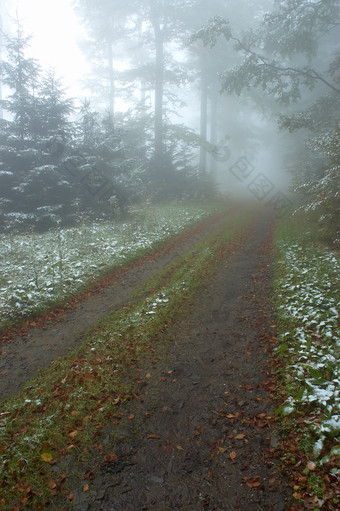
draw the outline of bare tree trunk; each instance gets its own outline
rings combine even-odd
[[[210,143],[216,146],[217,145],[218,131],[218,86],[215,82],[211,88],[210,97]],[[216,181],[216,177],[217,163],[213,153],[210,158],[210,172],[214,182]]]
[[[3,21],[1,13],[0,14],[0,62],[2,59],[3,39]],[[0,79],[0,102],[3,98],[2,87],[2,83]],[[0,119],[3,119],[3,110],[0,103]]]
[[[202,60],[201,65],[201,99],[200,122],[200,135],[201,139],[200,154],[199,168],[201,175],[206,174],[207,160],[207,153],[206,149],[207,133],[208,107],[208,80],[204,65]]]
[[[162,161],[164,148],[163,133],[163,106],[164,84],[164,41],[163,32],[157,19],[153,19],[153,25],[155,38],[156,56],[156,66],[155,89],[155,109],[154,113],[155,117],[154,122],[154,140],[155,162],[161,165]]]
[[[110,40],[108,44],[108,53],[109,75],[109,109],[112,120],[114,120],[115,112],[115,78],[113,62],[113,54],[112,41]]]

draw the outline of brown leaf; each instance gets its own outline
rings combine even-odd
[[[309,461],[307,464],[307,466],[310,471],[314,471],[316,468],[316,464],[313,462]]]
[[[161,377],[160,379],[159,377],[159,382],[163,382],[167,380],[167,378],[165,377]]]
[[[128,417],[128,420],[133,420],[135,418],[134,414],[130,414]]]
[[[106,454],[104,458],[106,462],[113,461],[117,461],[118,458],[116,454],[112,453],[113,454]]]
[[[71,502],[74,498],[74,494],[72,492],[71,494],[69,494],[68,498]]]
[[[234,451],[232,451],[229,455],[230,459],[236,459],[237,455],[238,454]]]
[[[237,434],[239,435],[235,436],[235,439],[240,440],[244,439],[246,436],[245,434]]]
[[[160,436],[155,434],[150,434],[146,437],[149,439],[160,439]]]
[[[68,436],[73,439],[74,438],[78,435],[79,431],[77,430],[74,431],[70,433],[69,434]]]
[[[89,485],[90,484],[86,483],[83,488],[83,492],[85,492],[89,491]]]
[[[91,382],[95,380],[95,376],[91,373],[89,372],[84,374],[84,379],[89,382]]]

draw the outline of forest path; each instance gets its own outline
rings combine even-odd
[[[259,219],[243,247],[226,261],[221,262],[214,276],[205,283],[189,314],[182,318],[168,333],[169,341],[162,349],[160,360],[146,363],[136,375],[140,382],[137,398],[123,405],[115,421],[104,429],[98,438],[97,447],[101,445],[106,453],[112,444],[115,455],[104,462],[101,456],[94,456],[88,463],[82,486],[87,480],[90,491],[76,490],[76,482],[72,485],[75,509],[83,511],[211,511],[283,511],[288,490],[273,453],[278,442],[273,425],[273,403],[275,384],[270,372],[269,355],[275,336],[275,327],[270,299],[272,276],[272,260],[273,211],[267,210]]]
[[[25,383],[35,375],[36,371],[47,366],[59,356],[66,354],[68,350],[84,341],[88,330],[113,309],[118,309],[127,303],[133,292],[153,275],[210,233],[227,220],[231,222],[236,214],[240,211],[241,206],[235,206],[209,218],[168,242],[150,255],[108,276],[103,282],[80,299],[71,303],[71,308],[52,314],[33,323],[38,326],[25,328],[20,334],[9,340],[5,335],[0,342],[0,400],[5,399],[20,390]]]

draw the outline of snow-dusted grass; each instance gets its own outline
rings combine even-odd
[[[289,239],[281,240],[278,244],[280,255],[278,266],[278,310],[282,326],[279,350],[286,360],[285,375],[288,398],[283,410],[283,415],[294,415],[294,412],[303,412],[313,443],[313,457],[321,464],[329,462],[332,456],[340,456],[340,448],[338,442],[340,438],[340,347],[339,324],[340,286],[340,265],[339,258],[331,252]]]
[[[150,207],[134,214],[124,221],[93,223],[73,228],[52,230],[42,234],[7,234],[2,236],[0,246],[0,306],[1,314],[0,327],[19,319],[45,311],[65,301],[90,284],[108,271],[134,259],[157,244],[179,233],[191,224],[213,212],[208,206],[180,205],[176,204],[159,207]]]

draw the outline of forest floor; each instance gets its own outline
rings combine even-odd
[[[238,511],[282,511],[290,508],[285,500],[291,493],[277,458],[278,439],[274,419],[276,388],[271,368],[271,352],[276,340],[275,317],[270,299],[272,295],[272,244],[274,212],[266,209],[226,260],[222,258],[213,275],[206,280],[187,311],[163,334],[167,341],[157,345],[157,357],[131,369],[137,384],[135,398],[121,405],[115,419],[100,432],[97,445],[98,456],[93,455],[87,462],[82,484],[69,495],[68,503],[59,504],[59,508],[83,511],[171,511],[177,509],[185,511],[231,510]],[[123,307],[132,292],[153,274],[205,236],[227,217],[223,215],[213,217],[160,249],[149,257],[118,273],[66,312],[51,316],[13,339],[5,338],[3,364],[9,371],[1,384],[1,397],[18,390],[29,377],[84,338],[87,330],[111,309]],[[115,454],[103,456],[101,451],[109,452],[112,443]],[[78,469],[71,464],[67,472],[76,474]],[[230,220],[236,213],[235,209],[228,212]]]

